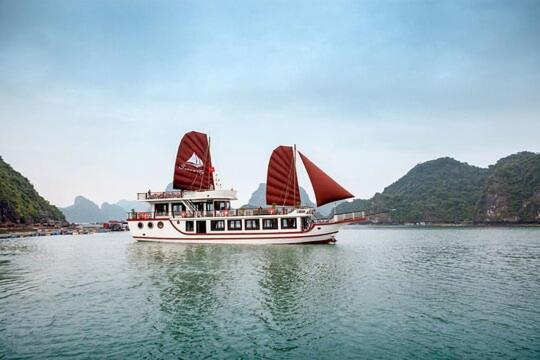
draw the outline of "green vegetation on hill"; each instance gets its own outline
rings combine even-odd
[[[523,152],[503,159],[487,169],[479,168],[447,157],[430,161],[417,165],[404,176],[369,200],[357,200],[339,205],[337,209],[337,213],[358,210],[366,210],[370,213],[386,212],[386,214],[377,216],[377,221],[396,223],[438,222],[446,223],[487,222],[540,222],[540,154]]]
[[[373,211],[381,211],[386,208],[396,209],[392,215],[395,221],[402,222],[458,222],[471,221],[475,210],[476,203],[479,198],[487,176],[487,170],[472,166],[447,157],[430,161],[417,165],[403,177],[385,189],[382,194],[377,194],[372,200]]]
[[[16,171],[0,157],[0,222],[30,223],[48,221],[48,220],[65,221],[64,216],[59,209],[52,205],[38,194],[29,180]]]
[[[490,167],[490,173],[478,204],[475,220],[485,222],[540,222],[540,154],[528,152],[521,152],[499,160],[494,166]]]

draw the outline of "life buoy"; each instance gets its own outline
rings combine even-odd
[[[228,212],[229,214],[228,210],[224,210],[223,212],[223,216],[228,216]]]

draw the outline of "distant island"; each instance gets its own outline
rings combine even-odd
[[[122,221],[126,220],[128,212],[132,210],[139,211],[149,211],[149,206],[147,203],[131,200],[121,200],[113,204],[105,202],[100,206],[83,196],[77,196],[74,200],[73,205],[60,209],[70,223],[98,223],[113,220]]]
[[[359,199],[341,204],[336,208],[337,213],[355,210],[365,210],[369,213],[382,213],[371,217],[372,222],[402,224],[406,223],[507,224],[519,224],[540,223],[540,154],[529,152],[521,152],[501,159],[487,168],[480,168],[446,157],[419,164],[397,181],[367,200]]]
[[[400,179],[369,199],[359,199],[324,206],[316,210],[322,216],[329,216],[333,211],[337,213],[362,210],[375,215],[370,216],[371,222],[385,224],[432,223],[461,224],[540,224],[540,154],[529,152],[521,152],[501,159],[487,168],[481,168],[447,157],[437,159],[418,164]],[[127,200],[122,200],[112,204],[106,202],[99,206],[83,196],[76,197],[72,206],[59,209],[40,196],[29,181],[0,157],[0,223],[35,223],[51,221],[76,223],[101,222],[112,220],[125,220],[127,212],[131,210],[146,211],[149,207],[144,203]],[[265,207],[265,184],[261,183],[244,207]],[[305,190],[301,189],[302,205],[314,206]],[[166,189],[172,188],[170,183]]]

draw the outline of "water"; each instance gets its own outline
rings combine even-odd
[[[332,358],[540,358],[540,229],[526,228],[452,229],[397,229],[349,228],[339,233],[337,245],[274,246],[180,245],[133,242],[127,233],[31,238],[0,241],[0,358],[74,357],[79,358]]]

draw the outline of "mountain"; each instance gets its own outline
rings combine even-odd
[[[103,219],[103,221],[112,220],[126,220],[128,211],[121,207],[116,204],[110,204],[106,202],[104,202],[101,206],[101,219]]]
[[[480,196],[488,174],[488,170],[477,167],[446,157],[419,164],[412,169],[408,173],[396,182],[385,188],[382,194],[377,194],[372,198],[371,207],[375,212],[387,209],[397,209],[392,215],[394,220],[400,222],[464,222],[473,220],[477,202]]]
[[[146,212],[150,211],[150,207],[148,203],[139,201],[131,200],[121,200],[116,203],[116,205],[120,207],[126,212],[130,212],[132,209],[138,212]]]
[[[368,200],[356,200],[338,205],[337,212],[366,210],[370,213],[386,212],[375,217],[376,221],[394,223],[424,222],[459,223],[482,222],[540,222],[540,154],[526,152],[516,154],[500,160],[495,164],[486,169],[477,167],[446,157],[430,161],[417,165],[404,176]]]
[[[258,187],[252,194],[247,204],[242,206],[243,207],[251,208],[268,207],[266,204],[266,183],[260,183]],[[315,207],[315,204],[310,200],[309,196],[304,188],[300,187],[300,197],[302,206]]]
[[[479,201],[476,212],[476,220],[481,222],[496,223],[504,222],[513,223],[525,223],[540,222],[540,154],[529,152],[521,152],[501,159],[492,167]]]
[[[66,221],[61,211],[39,195],[27,178],[16,171],[0,157],[0,222],[34,223],[51,220],[58,221]]]
[[[125,200],[121,200],[115,204],[111,204],[105,201],[100,207],[90,200],[82,196],[77,196],[74,201],[74,204],[61,210],[69,222],[78,223],[87,223],[104,222],[110,220],[124,221],[127,217],[127,213],[133,209],[137,211],[148,211],[149,207],[148,204],[141,202]]]
[[[68,221],[72,223],[85,223],[100,222],[102,221],[101,210],[97,204],[86,198],[82,196],[77,196],[74,200],[74,204],[68,207],[61,209],[65,216]]]

